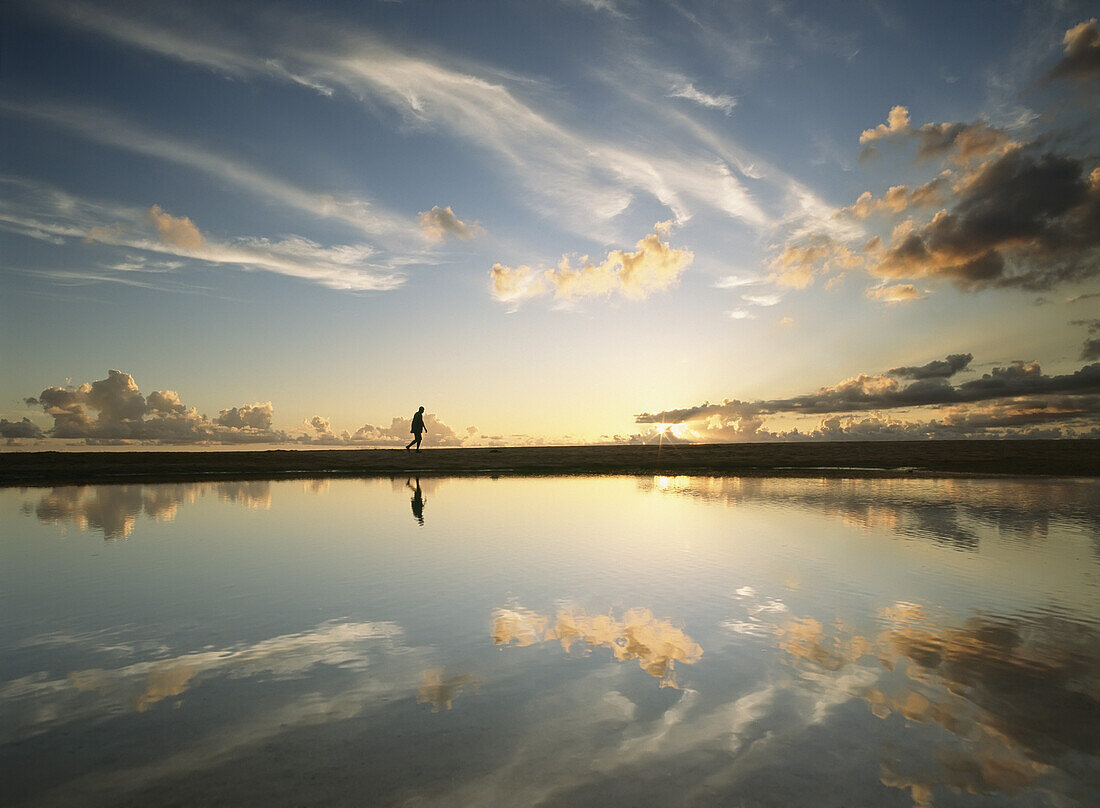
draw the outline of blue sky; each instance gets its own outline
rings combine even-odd
[[[508,3],[46,3],[12,5],[4,23],[0,108],[1,425],[12,446],[119,443],[395,445],[417,405],[426,405],[436,445],[647,440],[664,430],[688,440],[1076,435],[1098,428],[1098,281],[1097,25],[1083,3],[512,2]]]

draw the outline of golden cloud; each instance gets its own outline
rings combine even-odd
[[[639,300],[673,285],[695,258],[691,250],[672,248],[660,235],[668,233],[668,223],[658,223],[652,232],[636,242],[635,251],[611,250],[599,264],[589,261],[587,256],[580,257],[578,267],[567,256],[563,256],[556,268],[538,271],[524,265],[514,268],[498,263],[490,270],[492,294],[497,301],[513,303],[548,294],[562,300],[618,294],[629,299]]]
[[[578,643],[586,646],[586,651],[595,648],[608,648],[616,661],[637,660],[642,670],[660,680],[660,687],[676,687],[671,674],[676,663],[693,664],[701,658],[703,650],[689,635],[666,619],[657,619],[648,608],[627,609],[620,620],[609,614],[590,615],[580,610],[567,609],[559,610],[552,623],[550,617],[530,610],[501,608],[494,611],[492,635],[495,644],[526,646],[552,640],[559,640],[563,650],[569,654]]]
[[[199,250],[205,245],[205,238],[194,223],[187,217],[176,217],[166,212],[158,205],[153,205],[148,210],[146,216],[156,229],[160,242],[168,246],[182,248],[188,250]]]

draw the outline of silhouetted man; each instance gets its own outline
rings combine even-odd
[[[412,513],[420,525],[424,526],[424,520],[423,513],[425,500],[423,498],[419,478],[417,476],[415,489],[412,484],[408,479],[406,485],[414,491],[411,502]]]
[[[427,431],[423,419],[424,408],[422,405],[412,419],[411,432],[414,436],[413,440],[406,445],[406,450],[409,451],[411,446],[415,443],[417,452],[419,452],[423,432]]]

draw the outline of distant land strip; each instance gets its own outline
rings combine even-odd
[[[1002,440],[723,444],[673,444],[637,446],[573,446],[425,449],[417,455],[400,449],[225,451],[156,451],[8,452],[0,454],[0,486],[31,486],[145,482],[177,482],[216,479],[246,479],[426,475],[574,475],[578,474],[869,477],[1022,475],[1100,477],[1100,439],[1075,440]]]

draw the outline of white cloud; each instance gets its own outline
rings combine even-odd
[[[724,94],[712,95],[699,90],[689,81],[676,86],[669,94],[670,97],[687,99],[705,107],[722,110],[728,116],[736,105],[737,101],[736,97]]]
[[[782,296],[775,294],[752,295],[742,294],[742,299],[751,305],[763,307],[769,307],[777,305],[782,300]]]
[[[160,55],[210,67],[234,76],[265,76],[300,84],[329,95],[338,88],[355,98],[381,102],[400,113],[411,126],[441,128],[494,154],[522,183],[528,193],[525,202],[543,214],[555,216],[577,232],[592,235],[625,210],[639,192],[652,195],[671,209],[679,222],[690,218],[696,208],[720,211],[757,227],[769,220],[727,164],[712,153],[670,152],[666,142],[660,149],[641,149],[604,141],[558,123],[517,96],[507,86],[474,74],[495,75],[486,68],[465,66],[461,69],[398,50],[366,32],[318,25],[298,19],[268,35],[264,52],[208,18],[194,16],[192,28],[204,32],[201,41],[179,27],[135,20],[128,16],[72,4],[81,14],[65,14],[66,21]],[[132,148],[156,148],[127,137]],[[172,160],[170,150],[156,149]],[[721,96],[705,96],[727,104]]]
[[[222,241],[206,237],[190,218],[167,212],[158,205],[143,210],[82,199],[50,187],[0,177],[0,184],[11,190],[11,196],[0,200],[0,228],[32,237],[43,236],[63,242],[76,240],[173,256],[194,261],[265,271],[297,278],[342,291],[392,290],[405,282],[402,273],[386,257],[375,258],[375,249],[367,244],[325,246],[295,235],[278,240],[245,237]],[[72,280],[105,281],[152,286],[142,282],[110,276],[111,264],[106,264],[102,271],[86,270],[52,273],[56,277]],[[130,260],[116,271],[129,274],[143,267],[139,261]],[[176,262],[158,262],[157,270],[175,270]]]
[[[867,298],[889,304],[894,304],[910,302],[925,298],[924,293],[912,284],[895,284],[868,288],[864,293]]]
[[[232,183],[265,200],[274,200],[288,207],[321,219],[335,220],[373,237],[388,237],[398,240],[417,231],[414,223],[365,199],[351,196],[341,197],[300,187],[251,166],[240,159],[208,150],[194,144],[153,131],[105,111],[73,106],[62,106],[39,101],[30,106],[0,100],[0,110],[73,131],[93,141],[171,162],[211,175],[220,181]]]

